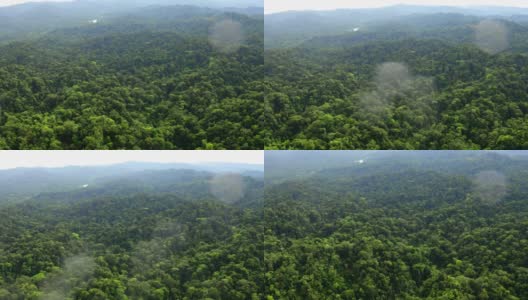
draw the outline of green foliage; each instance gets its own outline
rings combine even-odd
[[[375,154],[363,165],[318,171],[303,179],[288,179],[280,183],[267,185],[265,204],[265,236],[264,245],[268,299],[524,299],[528,297],[525,278],[528,265],[525,254],[528,249],[528,233],[526,174],[527,160],[510,160],[502,156],[451,153],[445,156],[422,153],[402,154]],[[493,204],[482,202],[475,189],[474,174],[490,168],[501,171],[507,178],[508,194]],[[321,161],[327,154],[314,152],[309,158]],[[339,162],[347,163],[346,155],[340,155]],[[265,159],[272,163],[274,156]],[[307,161],[308,156],[297,159]],[[281,157],[280,150],[274,157]]]
[[[74,191],[44,193],[25,201],[0,207],[0,294],[3,299],[444,299],[524,299],[528,297],[528,262],[525,254],[528,249],[528,224],[526,200],[528,196],[528,161],[525,154],[512,152],[507,156],[495,153],[458,152],[369,152],[296,152],[285,158],[290,164],[275,160],[285,151],[279,151],[265,157],[268,166],[289,170],[299,168],[301,176],[277,170],[267,182],[265,194],[263,178],[243,177],[244,192],[238,201],[225,201],[224,193],[217,193],[206,184],[217,183],[228,184],[228,180],[215,181],[210,173],[184,170],[138,172],[131,176],[107,179],[108,184]],[[495,189],[505,188],[504,193],[492,191],[478,180],[488,184],[492,179]],[[503,174],[489,179],[490,174]]]
[[[265,99],[267,120],[274,137],[265,145],[269,149],[470,149],[528,149],[526,126],[528,122],[528,107],[526,103],[527,68],[526,42],[528,28],[505,20],[496,21],[496,26],[503,26],[508,38],[507,50],[491,55],[474,41],[475,28],[483,18],[443,14],[398,17],[396,21],[370,20],[366,31],[338,34],[344,28],[336,27],[330,32],[311,32],[317,36],[294,48],[266,50],[266,83],[270,87]],[[354,11],[323,13],[320,18],[329,24],[363,22],[359,13],[356,19],[345,19],[344,14],[354,15]],[[310,16],[300,13],[299,19],[288,19],[288,14],[269,17],[268,28],[285,21],[291,29],[293,23],[313,20]],[[301,32],[292,35],[302,37]],[[329,19],[333,13],[335,20]]]
[[[263,249],[262,214],[255,196],[263,186],[262,180],[243,178],[249,184],[248,189],[237,203],[227,203],[193,188],[193,184],[177,186],[172,192],[151,192],[146,188],[142,194],[134,190],[129,194],[99,193],[88,199],[86,195],[68,192],[64,197],[71,200],[63,200],[60,193],[32,199],[21,204],[3,207],[0,212],[0,298],[5,299],[235,299],[259,299],[263,292]],[[203,190],[208,188],[201,184],[210,180],[210,173],[197,173],[185,180],[201,185]]]
[[[263,51],[262,19],[240,14],[188,7],[189,16],[181,16],[180,7],[148,8],[140,16],[121,19],[111,19],[107,24],[74,28],[63,28],[38,38],[12,42],[0,48],[0,148],[5,149],[263,149],[265,137],[269,134],[260,126],[263,94],[259,83],[262,79]],[[209,29],[227,19],[241,26],[242,43],[234,52],[224,53],[209,42]]]

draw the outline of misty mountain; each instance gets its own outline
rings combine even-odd
[[[354,180],[362,176],[371,176],[381,173],[398,173],[403,169],[452,174],[467,176],[490,169],[506,172],[519,172],[528,167],[528,158],[523,151],[363,151],[358,150],[354,151],[266,151],[265,155],[266,163],[266,179],[270,182],[279,182],[298,177],[302,179],[310,179],[315,182],[327,182],[347,180]]]
[[[497,8],[496,13],[487,8],[472,9],[436,7],[395,6],[375,9],[285,12],[265,16],[266,77],[275,88],[266,98],[273,109],[275,139],[267,147],[273,149],[389,149],[393,150],[482,149],[527,149],[528,143],[524,134],[528,115],[526,85],[528,80],[526,76],[528,45],[528,26],[524,17],[526,10],[520,9],[513,15],[513,10]],[[509,107],[517,113],[508,113]]]
[[[91,41],[96,38],[108,38],[115,37],[121,34],[133,34],[150,33],[153,38],[158,34],[172,32],[187,38],[198,37],[209,38],[211,27],[218,23],[229,19],[240,23],[244,34],[247,38],[241,41],[245,45],[249,44],[249,39],[257,34],[262,34],[261,22],[255,22],[256,17],[247,15],[243,11],[229,12],[193,6],[151,6],[140,10],[118,16],[99,19],[97,24],[86,23],[51,30],[34,41],[38,44],[43,44],[46,48],[51,43],[56,43],[56,49],[62,49],[66,46],[80,42]],[[140,44],[144,47],[153,47],[148,44]]]
[[[263,184],[262,174],[258,177],[251,177],[237,173],[216,173],[186,169],[168,169],[166,170],[149,170],[107,177],[96,178],[91,184],[87,184],[70,191],[50,193],[40,193],[31,199],[37,203],[70,202],[76,202],[87,199],[110,197],[125,197],[137,194],[160,195],[170,195],[185,199],[198,200],[216,200],[245,207],[259,205],[262,194]],[[259,175],[257,171],[253,171],[255,175]]]
[[[258,125],[262,104],[262,94],[255,83],[262,79],[263,49],[263,17],[257,11],[263,7],[221,7],[188,5],[170,1],[138,3],[133,1],[105,2],[100,6],[90,0],[66,3],[37,3],[3,8],[0,12],[5,18],[0,18],[0,89],[0,132],[0,149],[168,149],[262,149],[265,137],[264,129]],[[49,128],[51,136],[39,134],[40,128]],[[46,121],[34,121],[41,117],[54,123],[45,125]]]
[[[208,182],[217,174],[233,173],[258,179],[263,173],[262,166],[257,165],[225,163],[205,164],[172,164],[132,162],[107,166],[70,167],[60,168],[20,168],[8,170],[0,170],[0,203],[20,202],[36,196],[41,199],[61,200],[65,198],[72,199],[92,197],[99,195],[129,195],[142,192],[151,193],[165,193],[176,192],[187,193],[192,187],[187,187],[188,183],[201,182],[199,186],[195,187],[194,191],[201,192],[205,195],[209,195]]]
[[[384,23],[363,27],[357,32],[349,32],[341,34],[314,37],[302,43],[300,47],[318,49],[345,48],[377,42],[396,41],[413,39],[420,40],[439,40],[447,42],[453,45],[482,46],[476,39],[476,28],[483,27],[488,23],[492,25],[488,34],[503,35],[508,44],[499,52],[507,52],[520,53],[527,50],[528,27],[505,19],[492,19],[454,14],[435,14],[431,15],[409,16],[402,20]],[[487,48],[492,47],[495,40],[488,43],[491,43]]]
[[[181,17],[188,20],[199,15],[203,17],[217,15],[226,12],[233,12],[257,16],[264,6],[257,1],[187,1],[167,1],[159,0],[131,1],[113,0],[109,1],[95,0],[81,0],[70,2],[48,2],[28,3],[0,8],[0,42],[15,39],[19,40],[25,38],[38,36],[54,30],[81,26],[86,27],[90,25],[94,27],[99,24],[120,23],[122,27],[124,22],[140,22],[148,18],[152,24],[154,17],[157,22],[165,21],[182,22]]]
[[[363,41],[376,39],[368,35],[374,33],[379,34],[377,40],[388,39],[419,37],[437,38],[443,35],[460,35],[461,33],[430,32],[435,30],[440,31],[458,31],[468,29],[480,21],[488,19],[521,20],[528,14],[528,9],[500,7],[472,7],[468,8],[452,7],[441,7],[400,5],[373,9],[341,9],[333,11],[296,11],[265,15],[266,47],[272,48],[298,45],[314,37],[348,35],[350,39],[354,38]],[[473,38],[466,35],[466,39]]]
[[[40,194],[17,199],[0,205],[0,295],[1,299],[29,299],[33,298],[66,299],[71,297],[81,299],[143,299],[160,297],[170,299],[181,299],[191,295],[201,298],[217,291],[198,288],[204,280],[196,281],[186,277],[206,264],[215,274],[203,274],[204,278],[237,278],[238,287],[220,288],[226,299],[235,299],[241,295],[250,297],[261,289],[262,231],[260,225],[262,217],[263,176],[249,177],[235,172],[258,174],[257,166],[236,164],[195,165],[175,164],[128,163],[112,166],[90,167],[71,167],[56,169],[20,169],[1,171],[2,192],[9,183],[13,192],[21,192],[25,188],[32,188],[25,193],[35,192]],[[47,183],[64,182],[63,191],[45,192]],[[93,182],[74,188],[66,185],[76,181],[85,182],[91,176]],[[197,169],[226,170],[231,172],[210,172]],[[28,180],[17,185],[16,180],[25,176]],[[19,285],[29,279],[29,285]],[[117,285],[130,287],[113,289]],[[170,167],[185,167],[188,169],[174,169]],[[158,282],[161,272],[164,279]],[[173,284],[180,279],[182,284]]]
[[[384,151],[374,152],[350,151],[326,151],[299,154],[299,158],[311,165],[318,160],[322,169],[304,177],[292,175],[277,183],[267,181],[265,202],[266,236],[267,243],[266,259],[270,281],[270,293],[295,295],[298,299],[306,298],[350,297],[354,299],[457,298],[504,297],[514,299],[524,299],[527,295],[523,281],[527,264],[523,254],[528,249],[527,236],[528,159],[510,159],[507,152],[502,153],[475,151]],[[288,159],[300,164],[290,152],[278,151],[266,157],[266,163],[281,169],[281,161]],[[334,164],[340,160],[345,166],[362,155],[367,158],[364,163],[339,168]],[[326,163],[332,155],[336,154],[333,164]]]

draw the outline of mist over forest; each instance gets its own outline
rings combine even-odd
[[[0,299],[178,299],[189,298],[246,299],[259,295],[262,288],[262,233],[260,229],[263,188],[263,165],[225,163],[205,164],[176,164],[135,162],[104,166],[51,168],[20,168],[0,171],[0,260]]]
[[[161,152],[145,151],[149,159],[103,165],[79,164],[45,167],[28,158],[22,164],[36,167],[1,168],[8,155],[0,152],[0,300],[185,299],[271,300],[368,299],[433,299],[528,300],[528,155],[528,94],[528,8],[476,6],[469,7],[398,5],[367,9],[296,10],[265,14],[265,0],[77,0],[28,2],[0,7],[0,150],[264,150],[264,163],[174,163],[152,162]],[[206,158],[221,159],[218,151],[205,151]],[[237,151],[235,161],[244,161],[246,153]]]
[[[273,89],[265,95],[274,134],[272,142],[266,145],[268,149],[333,150],[367,149],[378,150],[428,150],[527,149],[526,125],[527,121],[526,67],[528,31],[528,10],[523,8],[495,7],[464,7],[399,5],[372,9],[339,9],[331,11],[290,11],[265,15],[265,79]]]
[[[259,83],[262,79],[263,51],[263,1],[164,1],[80,0],[72,2],[48,2],[28,3],[0,8],[0,145],[4,150],[31,149],[68,150],[91,149],[150,149],[154,150],[175,149],[262,149],[269,134],[260,124],[263,112],[263,93]]]
[[[0,225],[7,230],[0,231],[0,296],[4,299],[194,299],[317,299],[326,298],[365,299],[429,299],[433,298],[526,299],[528,227],[526,198],[528,194],[528,156],[522,151],[265,151],[265,165],[229,164],[181,164],[129,163],[105,166],[50,168],[21,168],[0,171]]]
[[[362,299],[523,299],[528,296],[526,283],[528,262],[524,254],[528,249],[527,188],[528,157],[523,153],[503,151],[497,152],[472,151],[305,151],[266,151],[265,235],[264,239],[268,281],[267,294],[276,299],[319,299],[323,298]]]

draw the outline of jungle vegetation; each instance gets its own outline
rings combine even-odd
[[[527,197],[528,157],[524,152],[394,151],[332,151],[310,152],[266,151],[266,176],[255,167],[229,166],[207,169],[192,167],[133,165],[110,167],[25,170],[27,181],[17,185],[10,182],[22,170],[0,171],[0,185],[12,187],[0,193],[0,299],[357,299],[525,299],[528,295],[528,262],[525,254],[528,249]]]
[[[246,2],[246,6],[241,6],[240,1],[224,1],[223,5],[239,5],[231,8],[223,8],[221,1],[209,2],[213,8],[175,4],[186,1],[77,1],[70,3],[32,3],[0,9],[0,92],[0,148],[8,150],[31,149],[263,149],[267,133],[261,124],[263,112],[262,70],[263,66],[263,18],[257,1]]]
[[[30,299],[261,299],[264,285],[263,258],[262,202],[263,182],[262,172],[253,167],[233,168],[228,172],[204,171],[198,168],[176,169],[169,166],[140,170],[134,166],[126,172],[122,165],[106,168],[82,168],[78,173],[84,172],[84,185],[65,186],[52,192],[45,191],[46,184],[22,201],[5,203],[3,194],[0,200],[0,298],[7,300]],[[75,170],[41,169],[38,171],[71,176]],[[35,176],[27,182],[35,187],[44,179]]]
[[[265,144],[268,149],[506,149],[527,149],[528,99],[527,89],[528,33],[526,9],[462,9],[439,7],[394,6],[380,9],[340,10],[329,12],[289,12],[266,15],[265,35],[265,78],[267,85],[265,100],[267,121],[273,134],[272,142]]]
[[[264,246],[268,299],[524,299],[528,298],[528,261],[525,254],[528,249],[528,189],[527,181],[528,159],[526,155],[468,152],[366,152],[360,151],[320,153],[294,153],[287,151],[266,151],[266,163],[285,170],[266,175],[265,222]],[[282,163],[286,160],[295,163],[297,167],[289,168]],[[302,161],[319,162],[303,166]],[[339,162],[341,166],[325,167]]]

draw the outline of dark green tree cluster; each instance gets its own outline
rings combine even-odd
[[[64,197],[36,198],[18,205],[3,207],[0,211],[0,298],[8,300],[33,299],[261,299],[264,285],[262,216],[259,199],[254,199],[252,195],[263,187],[262,179],[244,178],[249,186],[238,203],[229,203],[189,189],[185,198],[172,193],[135,193],[131,195],[109,196],[102,194],[94,198],[77,197],[69,193]],[[188,180],[199,184],[210,179],[207,175],[196,175],[194,179]],[[186,189],[180,186],[179,191]]]
[[[267,181],[265,195],[263,178],[241,176],[244,188],[237,201],[226,201],[229,188],[212,189],[212,182],[226,185],[230,180],[215,180],[216,176],[206,172],[180,171],[156,171],[109,179],[108,183],[73,191],[44,193],[16,204],[3,204],[0,209],[0,299],[33,299],[461,299],[520,300],[528,297],[528,233],[527,200],[528,194],[528,163],[525,155],[509,157],[493,153],[432,153],[408,152],[339,154],[334,162],[325,152],[311,155],[301,154],[287,158],[295,166],[309,158],[326,163],[308,164],[299,175],[277,171]],[[286,164],[273,162],[273,155],[265,159],[278,168],[290,168]],[[366,160],[357,161],[357,155],[369,156]],[[342,166],[326,167],[338,160]]]
[[[179,9],[161,8],[156,11],[145,11],[148,17],[121,19],[109,24],[58,30],[35,39],[10,43],[0,48],[0,148],[5,149],[262,149],[266,132],[261,125],[263,94],[260,82],[262,78],[263,50],[262,19],[241,14],[210,12],[204,16],[195,12],[195,17],[177,22]],[[225,51],[211,40],[210,34],[218,23],[220,30],[235,30],[240,36],[240,47]],[[230,34],[220,32],[216,39],[226,38]],[[226,29],[222,22],[235,25]]]
[[[527,149],[528,95],[524,87],[528,84],[526,44],[527,28],[513,22],[496,21],[495,26],[503,26],[508,43],[503,52],[492,53],[472,40],[477,22],[471,18],[459,20],[462,24],[447,25],[441,19],[452,20],[448,15],[433,16],[427,25],[424,16],[419,20],[409,20],[409,24],[394,24],[374,26],[370,31],[314,38],[295,48],[267,50],[265,71],[267,87],[265,101],[266,119],[273,133],[273,139],[265,145],[270,149]]]
[[[373,157],[363,165],[349,168],[326,170],[304,179],[290,180],[267,187],[265,206],[265,261],[268,299],[522,299],[528,298],[528,262],[525,254],[528,249],[528,235],[526,161],[506,161],[487,158],[441,159],[432,164],[415,154],[397,162],[394,157],[375,162]],[[490,201],[488,195],[480,192],[475,175],[490,167],[504,175],[506,193]],[[449,171],[442,171],[448,165]],[[415,164],[421,160],[422,166]]]

